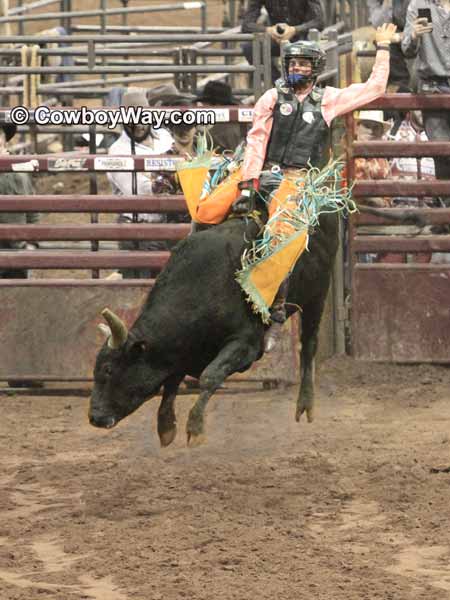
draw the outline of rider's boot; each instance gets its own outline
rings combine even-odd
[[[264,352],[269,353],[273,350],[281,338],[283,326],[286,319],[286,310],[285,305],[289,287],[289,278],[286,278],[281,285],[278,291],[271,309],[271,320],[272,322],[268,330],[266,331],[264,339]]]
[[[238,184],[241,195],[233,202],[231,209],[232,214],[236,216],[245,217],[249,216],[256,208],[256,198],[259,187],[259,182],[256,178],[251,180],[243,181]]]

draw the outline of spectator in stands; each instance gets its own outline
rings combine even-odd
[[[169,123],[166,126],[173,139],[173,143],[171,147],[167,152],[169,154],[183,156],[187,158],[193,157],[197,151],[197,145],[200,133],[195,124],[187,124],[181,123],[176,125]],[[164,86],[159,86],[153,90],[148,94],[149,100],[151,106],[160,108],[167,107],[185,107],[194,106],[196,99],[195,95],[184,93],[180,93],[178,89],[171,84]],[[164,173],[159,173],[154,183],[154,193],[161,193],[176,194],[181,192],[177,177],[172,173],[166,172]],[[187,211],[185,215],[173,214],[167,215],[168,222],[176,223],[181,222],[190,222]]]
[[[214,147],[219,154],[225,151],[234,151],[239,144],[246,138],[248,126],[244,123],[235,122],[224,123],[219,122],[209,128],[208,131],[212,139]],[[231,87],[228,83],[220,81],[208,81],[197,97],[198,105],[213,106],[234,106],[239,104],[238,100],[233,96]]]
[[[357,127],[356,132],[358,141],[361,142],[382,140],[391,128],[391,124],[383,119],[383,111],[373,110],[361,111],[356,121]],[[389,179],[391,172],[389,161],[387,159],[379,157],[380,158],[359,158],[355,159],[355,179],[383,180]],[[389,199],[382,197],[372,197],[365,200],[368,205],[380,207],[390,207]]]
[[[358,142],[379,141],[385,138],[391,127],[391,123],[384,120],[383,111],[373,110],[361,111],[356,121],[357,126],[356,133]],[[385,180],[391,178],[391,167],[389,161],[385,158],[379,157],[375,158],[357,158],[355,161],[355,180]],[[403,255],[396,253],[388,253],[385,252],[377,254],[372,253],[359,255],[361,262],[404,262]],[[365,204],[382,208],[392,207],[391,199],[387,197],[376,196],[363,199]],[[389,232],[389,228],[377,226],[376,229],[372,229],[372,233],[384,234]]]
[[[386,158],[356,158],[355,163],[355,179],[383,180],[395,178],[402,179],[417,179],[418,172],[427,178],[430,166],[429,159],[422,159],[408,158],[394,159],[391,164]],[[383,119],[383,111],[371,110],[373,111],[361,111],[357,123],[357,141],[373,141],[385,139],[389,137],[401,141],[408,141],[412,142],[425,139],[420,135],[418,124],[409,112],[393,137],[391,134],[391,124]],[[364,254],[360,256],[361,262],[400,263],[406,263],[408,258],[406,253],[394,252],[383,252],[376,254]],[[385,197],[372,197],[365,199],[367,205],[388,208],[405,204],[417,206],[417,199],[405,198],[394,199]],[[412,262],[429,262],[431,257],[430,253],[418,253],[412,256]],[[371,234],[390,234],[390,227],[380,226],[371,227]]]
[[[173,144],[169,151],[170,154],[187,155],[191,157],[195,154],[198,132],[195,124],[186,124],[182,123],[175,125],[176,124],[167,123],[166,127],[171,134],[173,139]],[[175,87],[170,85],[165,90],[162,85],[157,93],[152,93],[149,102],[150,106],[157,108],[170,107],[189,107],[195,104],[196,97],[193,94],[181,93]]]
[[[197,151],[197,146],[201,133],[196,125],[190,125],[181,123],[177,125],[168,123],[167,127],[171,134],[173,139],[172,147],[168,150],[168,154],[183,156],[189,159],[196,155]],[[161,85],[156,92],[151,94],[150,102],[151,106],[158,107],[188,107],[193,105],[196,101],[196,97],[190,94],[181,93],[171,84],[165,88]],[[178,194],[182,193],[178,178],[175,173],[167,172],[159,172],[156,176],[153,183],[153,190],[155,194]],[[183,213],[169,213],[166,217],[166,222],[171,223],[190,223],[191,219],[187,210]],[[168,241],[165,248],[170,250],[174,246],[176,242]]]
[[[34,194],[31,177],[26,173],[6,172],[0,174],[0,195],[30,195]],[[26,213],[19,212],[15,213],[0,213],[0,223],[10,225],[22,225],[36,223],[39,219],[38,213],[32,212]],[[16,125],[12,124],[0,124],[0,155],[4,155],[9,154],[7,144],[14,136],[16,132]],[[31,241],[0,240],[0,251],[5,250],[34,250],[38,248],[38,243]],[[21,268],[11,268],[9,269],[0,269],[0,278],[5,279],[27,279],[29,270]],[[9,380],[7,384],[11,387],[22,387],[43,388],[43,383],[39,381],[29,380]]]
[[[417,158],[413,157],[397,157],[392,160],[391,166],[391,170],[393,178],[405,180],[415,180],[420,179],[431,181],[435,179],[435,168],[433,159],[430,157]],[[421,111],[408,111],[394,134],[390,132],[390,137],[396,141],[411,143],[429,141],[424,129],[422,115]],[[398,197],[393,199],[393,206],[410,207],[417,207],[423,205],[423,200],[416,197]]]
[[[174,141],[170,133],[165,129],[154,130],[148,125],[139,124],[134,126],[124,125],[122,133],[118,140],[109,149],[109,155],[130,155],[134,146],[134,154],[165,154],[172,148]],[[153,194],[153,185],[151,177],[145,173],[118,172],[108,172],[107,176],[112,186],[113,193],[117,195],[133,195],[133,176],[136,176],[136,191],[138,195]],[[166,250],[165,242],[147,240],[137,241],[127,240],[119,242],[119,248],[125,250],[138,250],[142,251],[159,250]],[[166,222],[166,215],[155,213],[151,214],[139,213],[134,218],[132,213],[124,213],[119,216],[118,223],[161,223]],[[126,107],[148,107],[149,105],[145,92],[136,88],[123,94],[122,105]],[[124,278],[151,278],[156,276],[156,271],[149,269],[135,269],[125,268],[120,270]]]
[[[413,157],[397,157],[392,160],[391,165],[391,171],[393,179],[408,180],[415,181],[419,179],[430,181],[435,180],[435,168],[433,159],[430,157],[417,158]],[[420,111],[408,111],[393,136],[391,131],[390,137],[396,141],[411,143],[428,141],[428,138],[424,130],[422,116]],[[432,206],[430,198],[406,197],[393,197],[392,201],[393,207],[421,207]],[[407,253],[406,258],[407,262],[424,263],[429,263],[432,257],[432,252],[419,252],[415,253]],[[424,233],[428,232],[425,228]]]
[[[34,194],[32,181],[29,175],[25,173],[6,172],[0,174],[0,194],[5,195],[30,195]],[[34,212],[26,213],[19,212],[17,213],[0,213],[0,223],[7,224],[24,225],[30,223],[37,223],[39,219],[39,214]],[[0,124],[0,155],[9,154],[7,143],[13,138],[16,133],[16,126],[13,124]],[[0,240],[0,249],[4,250],[19,249],[34,250],[38,248],[37,242],[18,241],[8,240]],[[28,270],[19,268],[17,269],[0,269],[0,278],[23,279],[28,278]]]
[[[280,57],[280,46],[282,42],[293,42],[307,38],[308,31],[313,28],[321,30],[324,26],[324,17],[323,8],[320,0],[250,0],[243,18],[242,27],[242,33],[268,32],[272,39],[272,57]],[[253,65],[252,42],[244,42],[242,46],[243,53],[249,63]],[[267,10],[269,21],[268,27],[257,22],[263,7]],[[272,81],[275,82],[281,75],[279,68],[272,61]]]
[[[398,38],[391,44],[390,57],[390,71],[388,83],[391,87],[391,91],[398,91],[400,87],[408,90],[410,86],[410,75],[407,63],[403,54],[400,43],[406,20],[406,14],[410,0],[365,0],[369,11],[369,22],[376,28],[385,23],[394,23],[397,27]]]
[[[402,47],[404,54],[409,57],[417,56],[418,93],[450,93],[450,0],[411,0],[408,9]],[[426,134],[431,141],[450,141],[450,110],[423,110],[423,117]],[[443,156],[434,158],[437,179],[450,179],[450,156]],[[419,17],[419,9],[428,9],[432,21],[424,17]],[[450,195],[441,199],[444,206],[450,206]]]

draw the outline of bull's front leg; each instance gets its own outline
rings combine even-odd
[[[185,375],[178,375],[170,378],[164,383],[163,396],[158,411],[158,421],[157,428],[161,446],[166,447],[172,443],[176,436],[177,431],[176,424],[176,418],[174,409],[174,405],[179,386]]]
[[[204,412],[210,398],[225,380],[228,376],[237,371],[248,367],[258,358],[259,354],[258,349],[255,344],[251,344],[241,340],[236,340],[228,343],[208,366],[203,372],[199,380],[201,392],[196,402],[190,411],[186,429],[188,446],[192,447],[201,444],[204,438]]]
[[[299,422],[301,416],[305,411],[308,422],[312,422],[314,415],[314,402],[315,356],[317,351],[319,327],[324,305],[324,301],[319,301],[307,305],[303,307],[301,319],[302,320],[301,349],[300,359],[301,363],[301,378],[299,394],[297,401],[295,420]]]

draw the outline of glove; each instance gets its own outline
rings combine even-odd
[[[255,201],[257,192],[259,188],[259,179],[250,179],[252,180],[243,181],[238,184],[238,187],[242,192],[241,196],[232,204],[232,211],[234,214],[241,215],[247,214],[251,212],[255,209]]]
[[[386,23],[377,28],[375,37],[375,41],[377,46],[377,48],[388,49],[393,39],[397,29],[396,25],[391,23],[387,24]]]

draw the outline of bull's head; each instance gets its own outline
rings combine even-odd
[[[98,427],[111,428],[122,419],[134,411],[153,395],[157,393],[165,376],[165,370],[159,366],[158,356],[152,357],[152,350],[148,341],[136,337],[133,333],[129,333],[126,326],[120,318],[108,309],[103,309],[102,314],[109,326],[101,325],[102,331],[107,334],[107,339],[97,356],[94,372],[94,385],[89,410],[89,419],[91,424]]]

